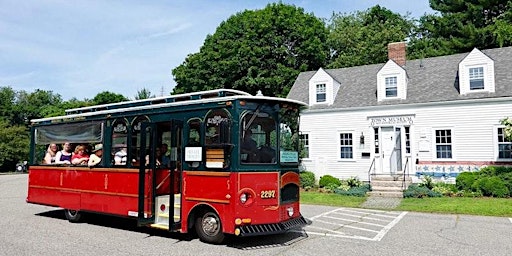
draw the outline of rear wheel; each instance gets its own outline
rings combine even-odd
[[[225,234],[222,231],[222,226],[221,221],[218,215],[213,211],[209,210],[201,214],[196,218],[195,227],[198,236],[199,236],[200,240],[208,243],[219,244],[223,242],[225,238]]]
[[[75,210],[65,209],[64,214],[65,212],[66,220],[67,218],[69,222],[75,222],[73,223],[80,222],[82,219],[82,214],[77,210]]]

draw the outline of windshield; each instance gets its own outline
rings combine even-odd
[[[282,164],[295,165],[299,162],[298,150],[299,152],[299,113],[298,109],[286,106],[284,107],[276,105],[272,107],[259,105],[254,111],[247,111],[242,114],[240,125],[240,159],[242,164],[253,164],[258,163],[274,164],[279,161]]]
[[[275,121],[270,112],[263,111],[260,106],[254,111],[248,111],[244,113],[241,120],[240,131],[241,138],[240,147],[240,158],[242,163],[276,163],[277,156],[276,149],[277,145],[276,134],[276,130],[277,126]]]

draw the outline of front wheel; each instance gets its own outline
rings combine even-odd
[[[80,222],[82,219],[82,214],[77,210],[64,209],[66,210],[64,211],[66,219],[70,222],[77,223],[75,222]]]
[[[221,221],[219,217],[215,212],[208,210],[196,218],[195,227],[197,233],[201,241],[207,242],[208,243],[219,244],[223,242],[225,238],[225,234],[222,231],[222,226]]]

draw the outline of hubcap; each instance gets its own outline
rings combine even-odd
[[[204,232],[209,235],[215,235],[218,231],[219,227],[217,219],[213,216],[209,215],[207,215],[203,217],[202,223],[202,227]]]

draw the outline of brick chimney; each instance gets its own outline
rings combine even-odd
[[[388,59],[395,61],[398,65],[403,66],[406,64],[406,43],[404,42],[397,42],[393,43],[389,43],[388,46]]]

